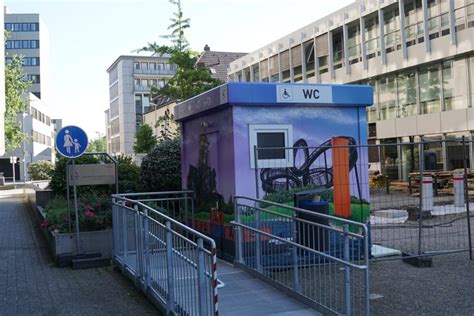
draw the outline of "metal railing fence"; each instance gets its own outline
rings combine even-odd
[[[216,246],[214,240],[202,234],[179,221],[173,218],[173,214],[181,214],[186,212],[180,208],[189,204],[189,192],[165,192],[112,195],[114,261],[124,273],[134,280],[136,286],[140,288],[167,312],[167,315],[217,315],[217,295]]]
[[[325,314],[370,315],[369,294],[369,252],[368,229],[365,224],[324,214],[314,213],[304,209],[253,198],[235,196],[235,219],[232,223],[236,231],[235,237],[236,247],[235,264],[254,274],[289,294],[297,297]]]
[[[446,254],[457,252],[468,252],[472,258],[472,232],[471,228],[474,182],[474,141],[463,138],[420,138],[420,141],[402,142],[384,140],[382,144],[357,144],[356,140],[350,137],[335,137],[347,140],[347,145],[333,145],[331,139],[316,147],[307,146],[306,142],[298,140],[293,147],[254,148],[254,155],[256,196],[263,199],[294,206],[294,194],[300,191],[315,189],[324,189],[320,199],[328,202],[331,215],[348,218],[358,222],[370,224],[371,258],[375,260],[385,260]],[[335,194],[336,190],[349,192],[350,196],[346,205],[336,204]],[[341,155],[341,150],[345,151],[346,162],[335,159],[335,155]],[[272,155],[280,159],[271,159]]]

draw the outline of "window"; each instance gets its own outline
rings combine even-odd
[[[147,87],[148,85],[148,80],[146,79],[141,79],[141,86],[143,87]]]
[[[440,111],[440,73],[438,65],[420,69],[419,74],[420,103],[422,112],[422,114],[434,113]]]
[[[416,77],[415,72],[407,72],[409,73],[400,74],[397,79],[398,91],[399,113],[399,117],[407,117],[412,116],[417,114],[417,91]]]
[[[39,48],[39,41],[37,40],[8,40],[10,41],[6,41],[6,49],[35,49]]]
[[[466,74],[466,66],[465,61],[463,58],[462,60],[452,61],[448,61],[443,63],[443,72],[442,70],[443,81],[444,103],[446,111],[466,108],[467,104],[465,96],[467,95]]]
[[[148,63],[146,62],[141,62],[141,69],[145,69],[144,70],[148,69]]]
[[[152,62],[148,64],[150,65],[149,66],[151,70],[156,70],[156,63]]]
[[[25,81],[29,81],[33,84],[39,84],[40,82],[40,75],[26,75],[25,77]]]
[[[293,166],[293,157],[292,150],[286,149],[293,144],[293,131],[291,125],[249,125],[249,131],[251,168],[255,168],[255,147],[257,147],[257,168],[272,168],[289,167]]]
[[[134,79],[134,83],[135,87],[139,87],[140,85],[140,79]]]
[[[380,79],[378,85],[379,91],[379,104],[380,118],[381,120],[392,119],[397,117],[396,104],[396,85],[394,76],[390,76],[385,78]]]
[[[138,62],[134,62],[134,69],[139,70],[140,68],[140,63]]]
[[[6,30],[10,32],[35,32],[39,31],[39,23],[5,23],[5,30]]]

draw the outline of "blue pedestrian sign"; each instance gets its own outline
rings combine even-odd
[[[56,140],[56,148],[59,153],[63,156],[69,158],[76,158],[82,155],[85,151],[88,145],[88,138],[86,133],[80,128],[76,126],[71,126],[64,127],[57,133]]]

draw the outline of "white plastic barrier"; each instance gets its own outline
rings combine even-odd
[[[422,180],[422,211],[429,211],[433,210],[433,181],[432,177],[423,177]]]
[[[453,175],[454,196],[454,206],[457,207],[464,207],[465,203],[464,194],[464,174],[460,173]]]

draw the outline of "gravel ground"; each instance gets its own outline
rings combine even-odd
[[[398,260],[372,263],[370,267],[371,293],[380,295],[384,297],[371,300],[372,315],[474,315],[474,261],[470,261],[468,253],[453,254],[433,257],[433,267],[427,268],[417,268]]]

